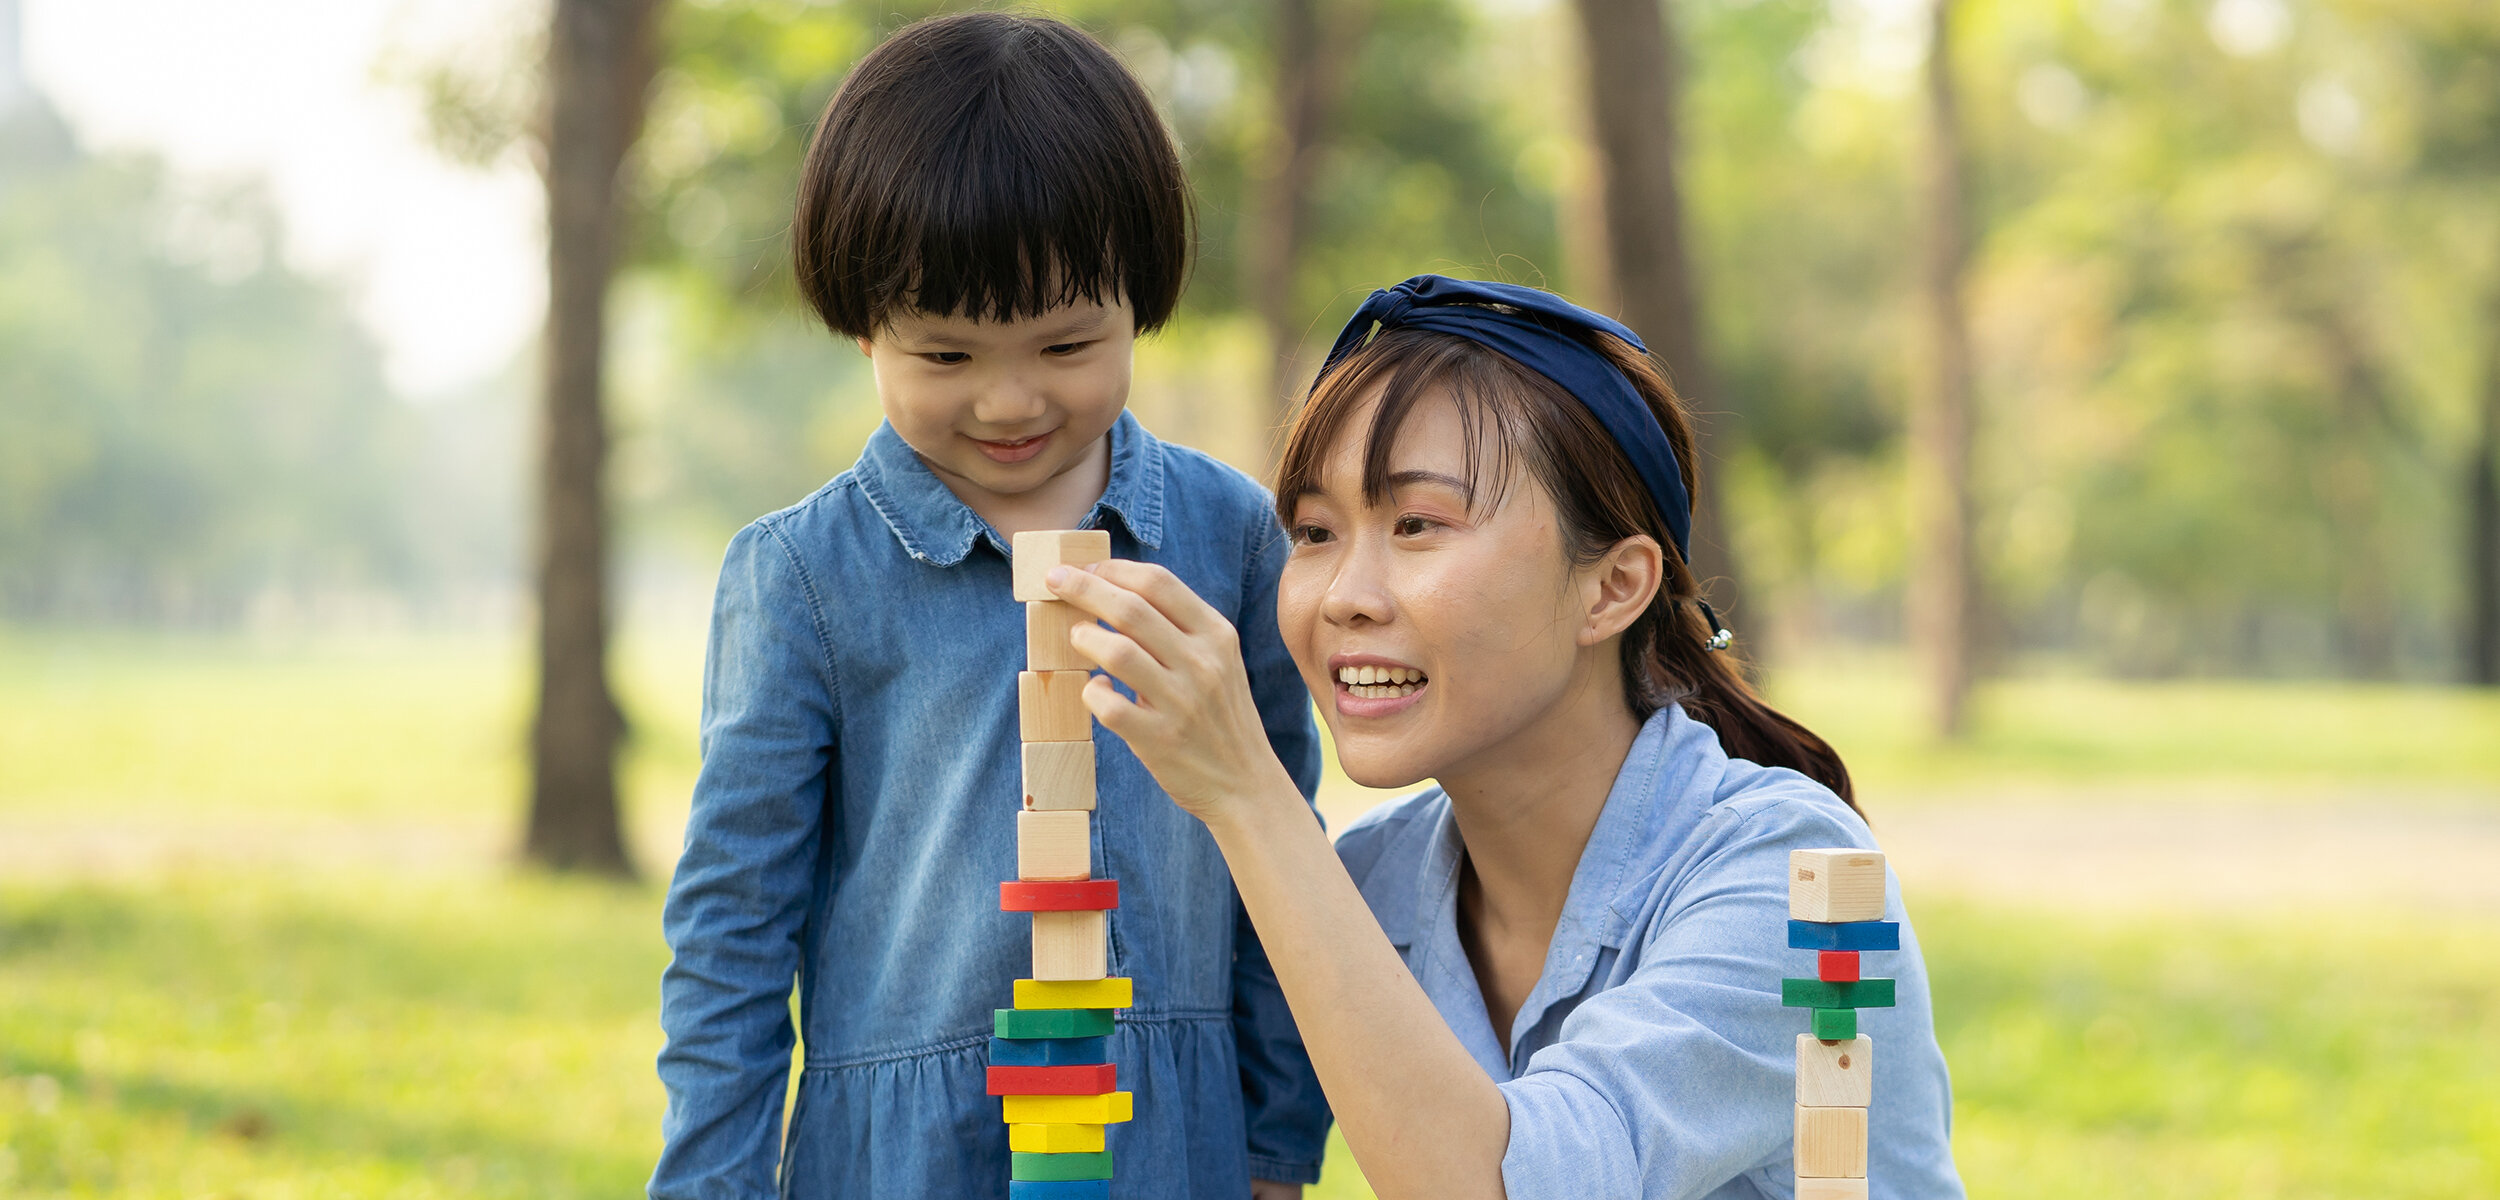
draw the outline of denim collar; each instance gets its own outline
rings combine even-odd
[[[977,541],[986,540],[1002,555],[1009,553],[1008,541],[941,482],[888,421],[873,432],[852,472],[867,498],[912,558],[946,568],[963,562]],[[1105,491],[1080,524],[1084,528],[1105,528],[1106,514],[1116,515],[1133,538],[1148,549],[1160,547],[1163,515],[1163,445],[1125,410],[1110,431],[1110,471]]]

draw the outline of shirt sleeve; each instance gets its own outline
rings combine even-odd
[[[1288,1183],[1317,1183],[1331,1118],[1318,1081],[1264,949],[1236,893],[1232,1020],[1245,1103],[1250,1170],[1253,1177]],[[1321,752],[1308,692],[1282,642],[1275,613],[1278,580],[1288,545],[1274,516],[1263,513],[1254,526],[1247,583],[1237,628],[1251,686],[1271,744],[1307,800],[1317,794]]]
[[[1794,1044],[1803,1024],[1779,1004],[1787,917],[1786,868],[1790,849],[1864,843],[1865,835],[1798,805],[1781,804],[1744,818],[1728,813],[1721,835],[1728,844],[1699,863],[1637,948],[1640,961],[1629,980],[1589,998],[1566,1018],[1555,1043],[1534,1055],[1522,1075],[1502,1085],[1512,1123],[1502,1169],[1513,1200],[1568,1196],[1576,1200],[1659,1200],[1706,1195],[1740,1175],[1785,1157],[1793,1131]]]
[[[788,1005],[801,959],[800,938],[813,888],[826,885],[818,860],[833,772],[837,706],[831,687],[829,642],[823,637],[809,579],[776,527],[760,522],[739,533],[726,552],[715,601],[705,668],[701,757],[683,848],[666,900],[662,925],[673,955],[661,985],[661,1023],[667,1039],[657,1067],[667,1093],[662,1150],[648,1189],[652,1199],[775,1197],[779,1131],[794,1035]]]

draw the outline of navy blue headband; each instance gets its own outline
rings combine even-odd
[[[1618,322],[1540,290],[1519,285],[1459,280],[1428,273],[1371,294],[1342,330],[1320,372],[1321,377],[1367,341],[1373,329],[1417,328],[1464,338],[1497,351],[1550,380],[1584,404],[1612,436],[1642,478],[1682,557],[1689,563],[1691,501],[1665,431],[1631,382],[1575,333],[1603,332],[1645,351],[1638,336]]]

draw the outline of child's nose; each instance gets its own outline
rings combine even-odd
[[[981,392],[975,403],[974,416],[985,424],[1008,425],[1029,421],[1043,414],[1047,408],[1046,396],[1040,389],[1010,375],[999,379]]]

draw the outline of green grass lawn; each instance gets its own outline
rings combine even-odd
[[[657,889],[517,876],[488,864],[256,869],[216,864],[123,878],[0,879],[0,1196],[558,1197],[634,1195],[657,1148]],[[1978,1196],[2426,1196],[2500,1195],[2500,941],[2488,914],[2441,919],[2283,913],[2266,922],[2181,915],[2093,918],[1930,903],[1920,915],[1958,1097],[1957,1152]],[[500,846],[515,827],[524,677],[514,643],[468,636],[287,643],[0,631],[0,837],[80,824],[269,831],[335,823],[469,829]],[[1773,680],[1778,699],[1837,742],[1882,801],[1985,788],[2314,784],[2500,795],[2500,698],[2458,691],[2313,684],[2120,684],[2038,675],[1991,687],[1968,745],[1939,750],[1912,732],[1908,691],[1880,660],[1857,659]],[[699,635],[637,635],[619,655],[618,679],[639,734],[625,764],[630,817],[643,863],[664,872],[691,779]],[[1368,1196],[1340,1147],[1320,1197]],[[1340,786],[1339,812],[1363,800]]]

